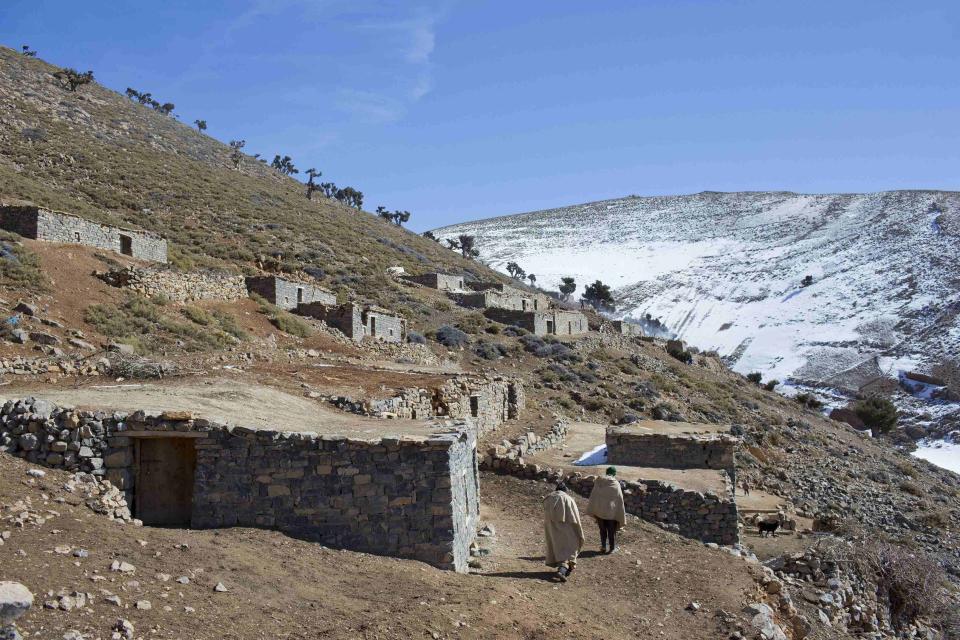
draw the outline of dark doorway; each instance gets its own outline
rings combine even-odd
[[[376,316],[370,316],[370,333],[371,337],[376,337],[377,333],[376,326]]]
[[[126,255],[131,256],[133,255],[132,242],[132,237],[120,233],[120,253]]]
[[[297,290],[297,303],[299,304],[303,303],[304,293],[304,291],[302,287],[298,287]]]
[[[134,506],[135,516],[147,525],[189,527],[191,522],[196,458],[195,439],[187,437],[172,438],[135,438],[137,468]]]
[[[478,417],[479,413],[479,396],[470,396],[470,409],[472,417]]]
[[[551,320],[547,320],[546,323],[546,333],[549,334],[554,334],[555,332],[554,326],[554,322]]]

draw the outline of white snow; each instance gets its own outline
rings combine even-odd
[[[960,236],[946,232],[960,216],[960,193],[914,191],[867,194],[803,195],[788,193],[704,193],[687,196],[627,198],[461,224],[434,231],[442,239],[465,233],[475,235],[482,260],[499,269],[514,260],[547,289],[556,289],[561,276],[574,276],[580,292],[597,278],[614,288],[620,317],[642,318],[647,314],[662,321],[673,333],[699,348],[719,351],[740,372],[760,371],[766,379],[795,377],[812,384],[830,383],[829,378],[880,356],[886,373],[895,379],[901,370],[924,370],[947,354],[960,352],[960,314],[950,313],[950,306],[960,304]],[[949,223],[931,227],[931,211]],[[809,274],[814,282],[805,288],[800,283]]]
[[[918,444],[918,448],[912,455],[928,461],[943,468],[960,474],[960,442],[951,442],[938,440],[936,441],[925,441]]]
[[[606,444],[601,444],[580,456],[573,464],[579,466],[585,466],[602,465],[607,463],[607,449]]]

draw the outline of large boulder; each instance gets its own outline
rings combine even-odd
[[[0,629],[13,624],[13,622],[27,612],[33,603],[33,594],[23,585],[17,582],[5,581],[0,581]]]

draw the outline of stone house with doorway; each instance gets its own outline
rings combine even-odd
[[[26,398],[0,404],[0,440],[5,450],[30,462],[73,472],[82,471],[108,480],[124,493],[133,515],[146,525],[199,529],[243,526],[278,530],[297,538],[338,548],[419,560],[441,568],[466,572],[479,518],[479,484],[476,430],[469,418],[411,425],[391,421],[391,432],[381,433],[364,426],[326,432],[296,431],[293,424],[279,430],[226,425],[195,417],[190,411],[169,411],[157,414],[78,410],[59,407],[48,401]]]
[[[400,342],[406,337],[405,320],[391,311],[372,305],[363,305],[352,302],[337,306],[326,305],[322,303],[299,304],[294,311],[298,314],[322,320],[329,326],[337,329],[353,340],[359,342],[366,338],[389,342]]]
[[[454,275],[438,273],[428,273],[419,275],[402,275],[401,279],[435,289],[443,291],[463,291],[465,286],[464,277]]]
[[[490,308],[483,313],[486,317],[496,322],[518,326],[538,336],[554,335],[561,336],[572,336],[586,334],[589,330],[588,320],[585,315],[579,312],[556,309],[536,312]]]
[[[156,234],[96,223],[72,214],[52,211],[35,205],[0,205],[0,228],[34,240],[59,243],[78,244],[111,251],[142,260],[167,263],[167,241]]]
[[[286,310],[294,310],[298,305],[317,303],[325,305],[336,305],[337,301],[334,294],[316,285],[288,279],[273,275],[246,277],[246,284],[248,292],[262,297],[279,308]]]

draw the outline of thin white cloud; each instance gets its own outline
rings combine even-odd
[[[387,124],[399,120],[406,112],[405,106],[399,101],[376,92],[352,89],[339,89],[336,94],[336,103],[338,108],[371,124]]]

